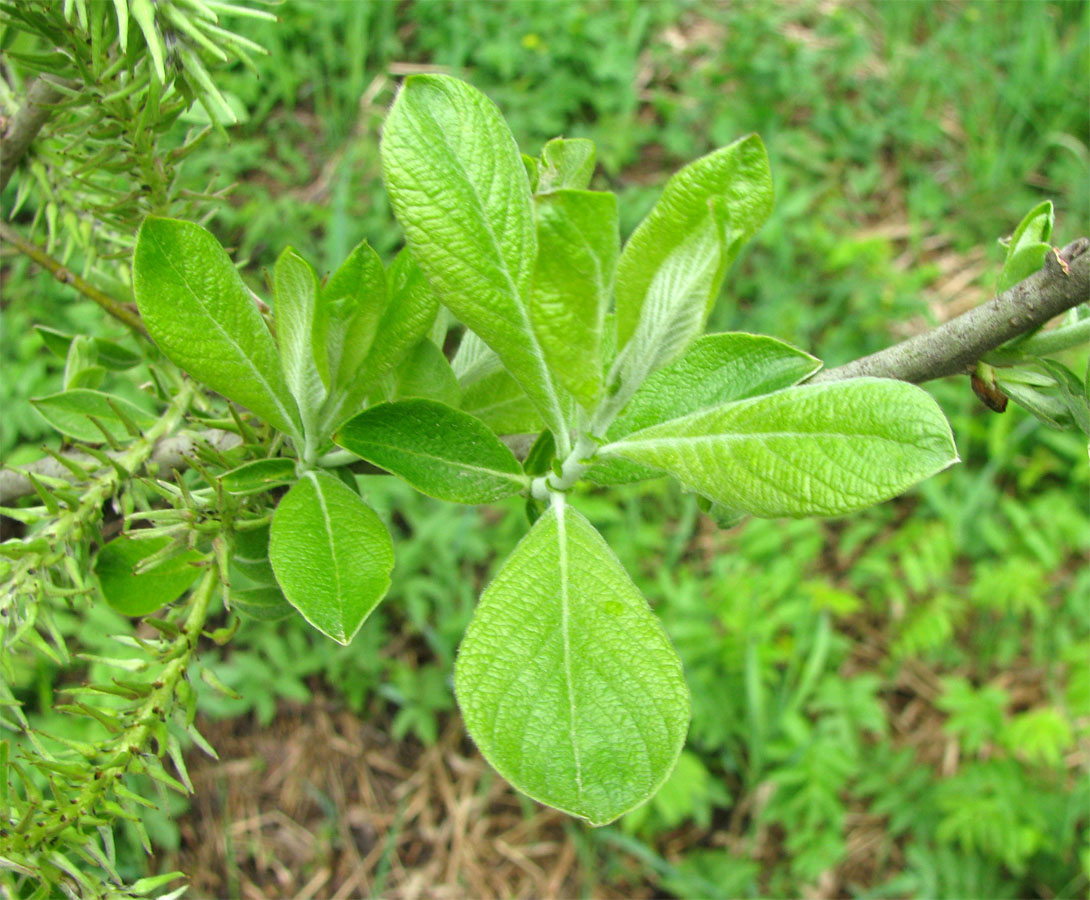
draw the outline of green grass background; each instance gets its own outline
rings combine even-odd
[[[219,72],[218,83],[248,110],[248,120],[194,155],[185,173],[195,186],[237,184],[210,224],[257,289],[281,248],[291,243],[327,272],[363,237],[388,256],[402,240],[380,187],[377,150],[381,123],[400,74],[427,65],[465,77],[497,102],[527,153],[557,134],[594,138],[601,162],[594,186],[619,192],[625,235],[637,224],[670,173],[688,160],[754,130],[768,145],[778,197],[774,215],[731,272],[711,327],[766,332],[796,343],[834,365],[880,347],[940,314],[962,271],[982,299],[998,275],[1002,238],[1036,201],[1054,200],[1058,244],[1090,232],[1090,15],[1087,3],[965,3],[447,2],[289,2],[277,8],[280,23],[247,26],[247,36],[269,48],[258,80],[243,68]],[[658,482],[577,497],[645,591],[681,652],[695,700],[691,736],[683,763],[659,797],[614,827],[579,832],[588,860],[586,895],[637,857],[660,890],[679,897],[799,896],[824,883],[857,897],[1077,897],[1090,885],[1090,793],[1086,756],[1090,725],[1090,651],[1086,445],[1073,434],[1050,432],[1019,410],[988,414],[961,381],[929,385],[951,419],[963,462],[898,501],[840,522],[751,522],[726,534],[710,530],[690,498]],[[203,699],[206,714],[272,716],[280,699],[305,699],[317,678],[361,711],[377,693],[395,706],[394,731],[430,742],[453,705],[448,675],[484,571],[505,554],[522,532],[521,511],[505,507],[500,518],[439,504],[380,478],[364,485],[377,508],[398,526],[398,566],[390,595],[350,649],[335,648],[302,625],[246,625],[215,670],[244,700]],[[49,431],[25,401],[57,389],[60,363],[47,355],[29,324],[110,334],[97,311],[19,260],[9,260],[2,333],[3,450],[10,461],[25,458]],[[406,634],[426,641],[433,660],[412,669],[381,649]],[[739,805],[749,810],[729,850],[709,838]],[[25,672],[48,717],[53,670]],[[686,827],[692,836],[685,853],[666,853],[664,837]],[[868,866],[861,866],[855,836],[870,822]],[[92,622],[105,634],[121,625],[102,610]],[[915,728],[903,714],[917,700],[927,713]],[[178,835],[165,820],[156,831],[166,848]]]

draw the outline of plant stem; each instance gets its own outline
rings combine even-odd
[[[1090,298],[1090,238],[1079,238],[1055,254],[1049,253],[1044,267],[993,299],[934,329],[871,355],[835,368],[819,371],[808,383],[817,383],[867,376],[890,378],[916,383],[970,372],[980,359],[1004,343],[1041,326],[1054,317]]]
[[[145,338],[151,340],[138,314],[128,305],[120,302],[74,273],[40,247],[23,237],[5,223],[0,222],[0,238],[11,243],[22,253],[47,270],[60,282],[73,286],[76,290],[96,303],[108,313]]]

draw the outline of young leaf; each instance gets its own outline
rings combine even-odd
[[[462,393],[461,409],[482,421],[497,434],[513,434],[537,432],[543,428],[541,417],[536,407],[532,404],[522,388],[506,370],[500,369],[471,383]]]
[[[394,561],[391,538],[379,517],[349,488],[331,474],[311,471],[305,474],[279,502],[270,531],[269,558],[283,594],[311,625],[341,644],[348,645],[387,590]]]
[[[677,360],[649,376],[608,430],[607,436],[611,439],[709,407],[773,392],[797,384],[821,368],[821,361],[807,353],[775,338],[736,332],[709,334],[700,338]]]
[[[802,386],[705,410],[633,433],[598,450],[606,459],[618,456],[677,476],[684,485],[728,507],[761,516],[837,515],[861,509],[901,494],[905,489],[953,464],[958,459],[948,423],[929,394],[912,385],[886,379],[861,379]]]
[[[398,371],[398,379],[395,395],[397,399],[419,398],[430,399],[455,407],[460,404],[461,390],[450,364],[439,348],[429,339],[425,338],[417,343]]]
[[[527,173],[512,136],[496,106],[468,84],[444,75],[418,75],[407,78],[385,122],[381,150],[384,175],[394,211],[403,227],[414,256],[441,300],[498,354],[555,431],[567,438],[566,415],[529,318],[528,295],[537,246]]]
[[[67,436],[90,443],[102,443],[105,439],[103,433],[88,417],[96,418],[110,435],[117,440],[126,440],[132,437],[127,429],[124,417],[140,428],[147,428],[156,423],[156,418],[123,398],[96,391],[78,388],[30,400],[38,412],[56,429]]]
[[[561,500],[540,517],[484,592],[460,647],[455,670],[455,690],[468,730],[488,761],[514,786],[535,799],[601,826],[649,799],[670,774],[684,743],[689,719],[689,696],[678,656],[659,623],[613,553],[591,524]]]
[[[349,388],[367,357],[387,307],[386,274],[378,254],[364,241],[357,246],[320,291],[315,328],[315,347],[324,347],[324,353],[319,353],[317,361],[324,382],[331,392]]]
[[[295,462],[291,459],[280,457],[250,461],[219,476],[224,490],[231,494],[242,495],[264,492],[274,487],[290,483],[295,478]]]
[[[103,595],[110,606],[125,615],[134,616],[146,615],[175,600],[183,594],[202,572],[197,565],[204,557],[195,550],[186,550],[145,572],[138,574],[133,570],[140,562],[165,548],[171,541],[167,537],[136,540],[125,534],[109,542],[99,551],[94,567]]]
[[[1032,209],[1022,220],[1012,236],[1009,243],[1005,261],[998,280],[997,292],[1002,293],[1020,281],[1037,271],[1043,266],[1045,254],[1051,249],[1049,244],[1054,220],[1053,206],[1051,201],[1044,201]]]
[[[572,139],[554,138],[545,144],[542,151],[538,183],[534,190],[542,194],[552,191],[565,189],[584,190],[589,186],[595,168],[596,149],[593,141],[586,139]]]
[[[290,247],[281,253],[274,266],[274,283],[275,301],[273,309],[278,335],[280,361],[285,380],[296,401],[307,432],[315,432],[316,418],[326,395],[326,387],[320,374],[317,359],[325,357],[324,341],[320,344],[315,333],[318,301],[318,284],[313,268]]]
[[[614,271],[619,248],[617,198],[611,193],[570,190],[557,190],[535,198],[538,250],[530,299],[530,316],[543,353],[554,376],[586,409],[592,409],[603,386],[602,341],[604,322],[611,295]]]
[[[299,417],[279,366],[276,348],[255,303],[225,251],[208,231],[194,224],[171,219],[148,217],[141,226],[134,253],[133,283],[136,302],[149,333],[166,356],[210,388],[243,405],[281,431],[298,435]]]
[[[753,235],[771,212],[773,191],[767,156],[761,140],[752,134],[699,159],[680,170],[668,182],[659,201],[629,239],[618,263],[616,279],[618,349],[625,348],[643,321],[645,349],[655,349],[660,366],[681,351],[702,326],[718,292],[722,277],[744,243]],[[641,365],[640,353],[629,353],[630,367],[639,364],[649,372],[654,366]],[[656,338],[667,346],[661,351]]]
[[[475,504],[488,503],[524,490],[529,482],[513,453],[483,423],[469,415],[432,400],[417,399],[375,405],[344,424],[334,437],[336,443],[370,462],[399,476],[425,494],[448,501]]]
[[[774,338],[743,333],[718,333],[704,336],[693,343],[683,356],[649,376],[608,429],[606,437],[612,441],[638,430],[706,408],[771,392],[796,384],[819,369],[822,363],[808,354]],[[587,474],[590,480],[599,484],[622,484],[662,474],[623,459],[611,459],[596,466]]]
[[[375,337],[366,356],[341,395],[333,400],[323,415],[323,428],[328,431],[356,413],[364,398],[372,392],[377,382],[399,365],[428,331],[437,314],[438,301],[420,269],[407,250],[399,253],[385,275],[389,298],[379,322]]]

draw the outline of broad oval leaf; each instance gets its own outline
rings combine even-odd
[[[298,413],[280,369],[276,347],[251,295],[225,251],[207,230],[192,223],[149,216],[140,227],[133,258],[133,287],[136,301],[149,334],[167,357],[209,387],[244,406],[275,427],[290,434],[299,434]]]
[[[51,425],[63,434],[88,443],[103,443],[106,439],[102,431],[88,417],[97,419],[109,435],[116,440],[129,440],[136,436],[130,433],[126,420],[137,429],[147,428],[155,423],[156,418],[127,400],[110,394],[82,388],[76,388],[44,397],[31,399],[32,404]]]
[[[614,270],[619,250],[619,232],[617,202],[614,194],[577,190],[558,190],[535,198],[538,250],[530,299],[530,316],[541,347],[553,375],[586,409],[593,409],[602,387],[603,377],[602,344],[605,317],[611,299]]]
[[[132,616],[147,615],[177,599],[185,592],[201,573],[199,565],[205,557],[196,550],[184,550],[144,571],[137,573],[137,566],[171,544],[169,537],[138,539],[123,535],[109,542],[99,551],[94,567],[104,598],[115,609],[125,615]]]
[[[425,494],[448,501],[475,504],[487,503],[524,491],[529,482],[515,456],[484,423],[467,414],[432,400],[415,399],[375,405],[344,424],[334,437],[336,443],[374,464],[402,478]]]
[[[773,189],[767,155],[759,136],[750,135],[694,161],[676,173],[668,182],[659,200],[628,241],[618,264],[616,281],[618,348],[623,348],[635,333],[651,290],[660,269],[673,257],[675,269],[683,258],[676,255],[684,245],[690,244],[690,252],[683,257],[692,257],[698,235],[712,228],[709,216],[717,211],[726,227],[722,248],[722,258],[717,262],[711,283],[707,284],[708,300],[714,300],[722,277],[742,246],[764,222],[772,209]]]
[[[269,559],[283,594],[311,625],[341,644],[348,645],[388,589],[394,558],[390,535],[377,515],[346,485],[330,474],[312,471],[305,474],[279,502],[270,530]]]
[[[759,516],[837,515],[862,509],[890,498],[958,461],[948,422],[930,395],[914,385],[883,379],[862,378],[817,385],[805,385],[705,410],[633,433],[600,449],[600,457],[620,457],[667,472],[680,480],[684,485],[728,507]]]
[[[539,518],[483,594],[460,647],[455,670],[455,692],[469,732],[488,761],[515,787],[541,802],[602,826],[649,799],[669,776],[684,744],[690,714],[689,697],[680,661],[662,627],[608,545],[586,519],[561,501]]]
[[[381,148],[383,171],[393,210],[405,231],[411,251],[440,299],[498,354],[556,433],[568,434],[564,408],[532,326],[528,306],[532,270],[536,254],[536,238],[528,176],[516,144],[498,109],[482,94],[458,79],[440,75],[418,75],[407,78],[385,122]]]
[[[612,441],[638,430],[706,408],[771,392],[796,384],[819,369],[822,362],[805,352],[774,338],[744,333],[717,333],[698,338],[680,358],[649,376],[607,431],[607,438]],[[619,484],[657,476],[661,473],[622,459],[612,459],[594,467],[587,476],[597,484]]]

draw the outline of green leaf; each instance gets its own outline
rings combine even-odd
[[[311,266],[290,247],[281,253],[274,266],[274,286],[275,300],[273,309],[277,329],[280,362],[285,381],[296,401],[307,432],[312,434],[316,428],[316,420],[327,392],[319,371],[317,358],[325,358],[324,342],[319,343],[316,333],[318,285],[316,276]]]
[[[347,486],[330,474],[312,471],[305,474],[279,502],[270,531],[269,558],[283,594],[312,626],[343,645],[349,644],[388,589],[394,559],[391,538],[378,516]]]
[[[750,135],[705,156],[684,167],[669,180],[660,199],[626,244],[617,269],[617,310],[618,346],[623,347],[635,332],[647,294],[658,271],[669,257],[704,227],[715,200],[722,204],[728,230],[723,270],[731,263],[743,244],[758,230],[772,209],[773,190],[767,155],[759,136]]]
[[[387,306],[386,274],[378,254],[364,241],[358,245],[320,291],[314,346],[324,348],[324,353],[319,353],[317,362],[324,382],[331,392],[345,390],[351,386],[369,354]]]
[[[275,345],[251,295],[223,248],[209,232],[194,224],[171,219],[148,217],[141,227],[134,252],[133,271],[134,292],[141,316],[152,338],[168,358],[209,387],[249,409],[281,431],[296,435],[299,430],[298,413],[282,375]]]
[[[602,343],[605,317],[611,296],[614,272],[619,249],[619,229],[616,197],[610,193],[569,190],[558,190],[535,198],[538,250],[530,299],[530,316],[542,351],[554,377],[588,410],[593,408],[602,388],[603,376]]]
[[[543,426],[541,416],[522,388],[507,371],[502,369],[473,382],[463,390],[461,409],[484,422],[497,434],[513,434],[539,432]]]
[[[1049,241],[1051,236],[1054,220],[1053,206],[1051,201],[1044,201],[1036,206],[1024,217],[1010,239],[1004,264],[1000,274],[997,286],[997,293],[1002,293],[1020,281],[1037,271],[1043,266],[1045,255],[1050,249]]]
[[[460,404],[461,390],[450,364],[439,348],[429,339],[425,338],[419,342],[402,364],[398,371],[398,381],[395,395],[397,399],[419,398],[430,399],[455,407]]]
[[[695,341],[679,359],[649,376],[608,430],[608,438],[614,439],[638,430],[709,407],[773,392],[797,384],[821,368],[821,361],[803,351],[772,337],[736,332],[709,334]]]
[[[649,371],[682,351],[703,325],[717,294],[724,274],[742,246],[764,222],[772,208],[773,189],[767,157],[762,141],[753,134],[699,159],[680,170],[668,182],[659,201],[629,239],[619,260],[616,277],[618,348],[624,348],[642,328],[639,352],[629,352],[628,366],[635,377],[637,368]],[[653,365],[642,362],[641,353],[654,352],[658,359]]]
[[[33,398],[31,402],[41,415],[56,429],[67,436],[90,443],[102,443],[105,439],[101,430],[87,417],[92,416],[98,420],[112,437],[118,440],[126,440],[132,437],[125,425],[124,417],[140,428],[147,428],[155,424],[156,418],[128,401],[116,396],[92,390],[78,388],[39,398]]]
[[[949,425],[931,397],[918,387],[889,379],[861,379],[801,386],[704,410],[633,433],[598,450],[605,459],[617,456],[662,470],[678,478],[685,486],[731,508],[762,516],[836,515],[862,509],[902,493],[907,488],[958,461]]]
[[[403,227],[414,256],[441,300],[494,350],[540,410],[555,433],[567,435],[566,416],[529,318],[528,299],[537,246],[527,173],[512,136],[495,105],[468,84],[444,75],[418,75],[407,78],[385,122],[381,151],[385,180],[394,211]]]
[[[485,424],[465,413],[431,400],[416,399],[376,405],[345,423],[334,437],[336,443],[370,462],[399,476],[425,494],[448,501],[475,504],[488,503],[525,490],[529,481],[514,455]]]
[[[251,461],[223,474],[220,478],[224,490],[231,494],[244,495],[264,492],[271,488],[289,483],[294,480],[296,465],[294,460],[286,458],[273,458]]]
[[[586,139],[571,139],[555,138],[545,144],[542,151],[538,185],[533,189],[542,194],[552,191],[565,189],[584,190],[588,188],[594,172],[596,151],[593,141]]]
[[[232,591],[230,597],[231,608],[245,616],[258,621],[280,621],[294,614],[294,610],[278,587],[255,587],[240,591]]]
[[[398,255],[386,273],[389,299],[379,321],[375,337],[363,362],[342,394],[323,415],[324,430],[328,431],[359,411],[363,399],[373,391],[378,381],[397,367],[426,334],[437,315],[438,299],[407,249]]]
[[[774,338],[743,333],[718,333],[704,336],[693,343],[683,356],[649,376],[607,431],[607,438],[612,441],[638,430],[706,408],[771,392],[796,384],[819,369],[822,363],[808,354]],[[595,466],[588,474],[588,478],[598,484],[620,484],[657,476],[658,472],[621,459],[614,459]]]
[[[458,652],[454,687],[469,732],[488,761],[515,787],[537,800],[602,826],[649,799],[669,776],[683,747],[689,719],[689,698],[679,658],[661,626],[607,544],[587,520],[560,500],[536,522],[483,594]]]
[[[114,341],[102,338],[92,338],[91,340],[96,351],[97,361],[107,368],[116,371],[126,370],[140,363],[142,356]],[[66,359],[73,336],[42,325],[35,325],[34,329],[42,339],[47,348],[62,359]]]
[[[141,574],[136,574],[134,570],[137,565],[168,546],[172,540],[166,537],[137,540],[123,534],[106,544],[98,553],[94,567],[103,595],[110,606],[125,615],[132,616],[146,615],[179,598],[200,575],[202,569],[198,565],[205,557],[195,550],[185,550]]]

